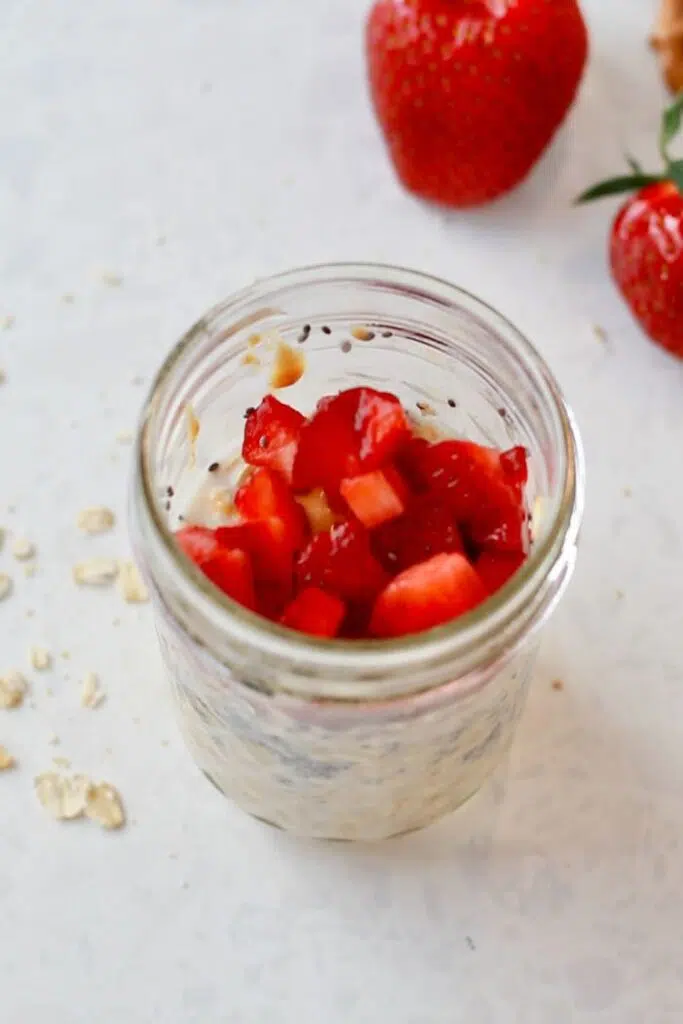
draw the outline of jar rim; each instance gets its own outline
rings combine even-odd
[[[396,689],[414,691],[428,686],[398,687],[396,675],[406,676],[428,663],[435,665],[462,660],[469,652],[472,668],[478,668],[476,655],[496,636],[500,638],[498,654],[509,653],[541,622],[560,596],[573,568],[573,556],[583,515],[585,470],[581,441],[574,418],[548,365],[532,344],[510,321],[482,299],[444,279],[408,268],[379,263],[341,262],[305,266],[261,279],[212,307],[175,345],[156,374],[143,407],[135,448],[134,484],[147,529],[145,540],[154,544],[155,553],[182,584],[197,613],[238,641],[279,662],[297,665],[302,675],[300,683],[282,689],[312,699],[339,696],[346,686],[331,688],[319,681],[319,674],[356,679],[349,691],[357,699],[395,696]],[[437,298],[467,309],[486,321],[512,351],[504,335],[514,336],[515,356],[533,369],[555,414],[564,446],[564,475],[557,488],[561,494],[552,522],[514,577],[483,605],[449,623],[424,632],[394,639],[322,640],[290,630],[248,610],[221,592],[182,554],[164,517],[154,478],[153,452],[149,434],[154,412],[175,369],[199,344],[202,333],[217,319],[246,305],[269,303],[275,293],[304,285],[339,283],[366,285],[374,281],[401,287],[426,298]],[[368,684],[359,688],[358,679]]]

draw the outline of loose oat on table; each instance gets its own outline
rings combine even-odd
[[[119,584],[119,589],[124,600],[128,603],[143,603],[147,602],[149,598],[149,594],[136,565],[131,561],[123,561],[120,563]]]
[[[85,775],[64,776],[56,772],[46,772],[34,778],[34,785],[37,798],[46,811],[57,820],[73,820],[82,816],[85,812],[89,795],[93,785]]]
[[[62,302],[66,304],[73,304],[75,301],[75,295],[72,293],[65,293],[62,297]]]
[[[1,368],[0,369],[0,385],[4,384],[6,380],[6,375],[5,371]]]
[[[27,683],[23,675],[19,671],[11,670],[0,677],[0,709],[12,709],[20,707],[24,700],[27,690]]]
[[[77,521],[78,528],[85,533],[93,535],[104,533],[109,531],[115,526],[115,516],[111,509],[104,506],[92,506],[84,508],[79,514]]]
[[[57,767],[68,770],[71,768],[71,762],[68,758],[61,756],[56,756],[52,758],[53,764]]]
[[[8,330],[12,328],[15,324],[16,320],[15,316],[11,315],[6,315],[2,317],[1,324],[3,330]]]
[[[91,785],[85,809],[85,813],[88,818],[106,829],[114,830],[122,827],[125,823],[125,814],[121,797],[115,787],[107,783],[101,783],[96,785]]]
[[[10,770],[16,766],[16,760],[4,746],[0,745],[0,771],[5,771]]]
[[[28,562],[24,567],[24,574],[26,578],[32,578],[36,574],[37,570],[37,566],[35,562]]]
[[[109,287],[115,288],[123,286],[123,277],[119,274],[113,272],[105,271],[101,276],[102,283]]]
[[[8,597],[12,590],[12,581],[10,577],[5,574],[0,573],[0,601]]]
[[[116,441],[120,444],[124,445],[128,445],[132,443],[134,439],[134,435],[132,431],[119,431],[116,436]]]
[[[30,661],[33,668],[39,671],[43,671],[49,669],[52,663],[52,657],[50,653],[47,649],[33,645],[30,650]]]
[[[93,709],[97,708],[105,699],[106,695],[99,687],[99,679],[95,672],[88,672],[83,680],[81,688],[81,705],[86,708]]]
[[[35,546],[31,541],[24,537],[17,537],[12,544],[12,555],[18,560],[25,561],[33,557],[36,551]]]
[[[103,558],[94,558],[78,564],[73,567],[73,577],[75,582],[80,585],[91,586],[103,586],[111,584],[119,574],[119,564],[116,560]]]

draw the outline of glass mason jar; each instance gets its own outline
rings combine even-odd
[[[330,265],[298,270],[258,283],[226,300],[203,317],[171,352],[156,378],[144,410],[137,446],[132,511],[135,550],[151,589],[159,639],[185,739],[199,767],[218,788],[254,817],[303,836],[372,841],[422,828],[459,806],[476,792],[508,751],[525,700],[540,633],[572,574],[583,507],[584,471],[577,429],[552,375],[529,343],[495,310],[446,282],[404,269],[369,265]],[[278,396],[308,413],[322,395],[360,384],[391,391],[433,430],[503,448],[524,444],[529,454],[528,506],[532,509],[532,552],[525,566],[488,603],[448,625],[417,635],[389,641],[320,641],[282,628],[249,612],[215,589],[175,546],[172,534],[212,466],[213,499],[234,481],[246,408],[256,405],[268,390],[275,339],[283,339],[306,359],[303,378]]]

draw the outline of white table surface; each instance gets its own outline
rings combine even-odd
[[[645,41],[655,0],[584,0],[593,35],[593,59],[570,125],[530,181],[512,197],[482,212],[454,216],[426,208],[403,193],[392,179],[366,99],[361,46],[364,0],[61,0],[2,0],[0,13],[0,316],[16,319],[0,336],[0,363],[8,378],[0,393],[0,525],[36,541],[39,572],[27,580],[5,543],[0,569],[15,576],[15,594],[0,606],[0,670],[26,667],[29,645],[43,643],[58,655],[52,674],[31,673],[33,706],[0,714],[0,739],[20,760],[18,771],[0,776],[0,1018],[4,1024],[167,1024],[396,1022],[400,1024],[679,1024],[683,1017],[683,543],[683,367],[648,344],[623,308],[608,278],[603,250],[614,203],[579,211],[569,205],[579,189],[620,168],[624,148],[652,160],[663,90]],[[588,456],[589,496],[579,572],[549,631],[509,772],[468,809],[421,835],[372,849],[298,842],[244,818],[198,775],[176,733],[152,632],[150,608],[125,606],[111,593],[80,592],[70,581],[71,563],[90,554],[124,554],[127,450],[115,436],[134,425],[143,389],[133,378],[149,377],[174,339],[211,303],[255,277],[304,262],[355,258],[405,263],[449,277],[503,309],[539,345],[564,385],[582,423]],[[32,780],[57,755],[121,788],[132,822],[119,835],[51,821],[34,799]],[[85,540],[74,527],[78,510],[90,503],[114,506],[121,520],[115,535]],[[89,669],[99,673],[109,700],[95,712],[79,707],[78,681]],[[122,275],[120,288],[104,283],[107,274]]]

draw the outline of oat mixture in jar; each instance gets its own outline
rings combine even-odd
[[[390,267],[332,266],[299,271],[261,283],[212,311],[186,336],[162,368],[149,400],[140,434],[133,502],[134,537],[156,609],[158,634],[187,743],[200,768],[227,795],[254,816],[302,835],[343,839],[377,839],[420,828],[453,809],[474,794],[508,750],[524,702],[540,631],[572,573],[583,500],[583,472],[579,443],[570,413],[542,361],[514,328],[489,308],[444,282]],[[438,628],[394,639],[323,640],[296,633],[253,613],[219,592],[179,551],[172,536],[188,520],[216,527],[231,520],[233,495],[244,468],[239,457],[246,410],[257,407],[268,390],[307,415],[321,396],[357,386],[391,391],[432,436],[464,437],[501,450],[523,445],[530,461],[527,500],[534,513],[530,556],[515,576],[481,607]]]

